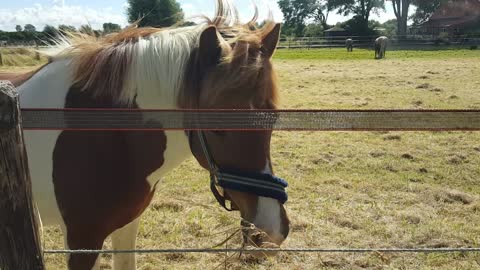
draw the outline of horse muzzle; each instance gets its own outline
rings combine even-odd
[[[244,253],[255,258],[264,258],[276,256],[279,252],[274,249],[280,249],[280,245],[282,244],[285,239],[285,237],[278,235],[273,235],[266,232],[260,229],[253,224],[247,221],[242,220],[241,224],[242,228],[242,233],[244,244],[245,249]],[[257,251],[254,249],[270,249],[267,251]]]

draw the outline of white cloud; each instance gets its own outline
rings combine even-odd
[[[126,27],[127,23],[126,14],[110,7],[106,8],[93,8],[85,6],[74,5],[70,5],[63,0],[51,0],[51,5],[47,5],[35,4],[30,7],[16,9],[0,8],[0,30],[10,31],[14,31],[16,25],[34,24],[38,30],[42,30],[46,24],[57,26],[60,24],[72,25],[78,27],[81,25],[89,23],[96,29],[102,28],[102,24],[106,22],[116,23]],[[215,0],[178,0],[181,4],[187,19],[202,15],[213,16],[215,8]],[[273,12],[274,20],[278,22],[283,21],[283,15],[277,3],[277,0],[253,0],[259,9],[260,21],[267,18],[269,11]],[[248,21],[254,13],[252,2],[248,0],[233,0],[237,7],[242,21]],[[381,13],[379,16],[372,14],[372,18],[382,22],[394,17],[391,5],[387,5],[387,13]],[[337,22],[346,20],[347,18],[332,12],[329,17],[329,23],[333,24]],[[125,10],[128,5],[126,1],[124,0],[120,10]]]
[[[52,0],[52,5],[48,6],[39,4],[35,4],[31,7],[16,9],[0,9],[0,29],[7,31],[14,31],[16,25],[33,24],[38,30],[42,30],[44,26],[48,24],[55,26],[62,24],[72,25],[78,27],[81,25],[90,23],[94,29],[102,29],[103,23],[108,22],[116,23],[125,26],[127,23],[125,15],[114,12],[112,8],[106,8],[96,9],[85,7],[66,4],[64,0]]]
[[[211,17],[214,15],[215,5],[215,0],[179,0],[180,3],[185,14],[186,19],[193,18],[197,17],[201,15],[205,15]],[[257,5],[259,12],[260,17],[259,18],[260,21],[267,18],[269,11],[272,11],[275,21],[281,22],[283,19],[283,15],[279,8],[276,0],[254,0],[253,2]],[[243,21],[247,21],[251,19],[254,14],[254,10],[253,8],[252,1],[244,0],[233,0],[239,12],[240,19]]]

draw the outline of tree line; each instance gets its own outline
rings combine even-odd
[[[77,28],[73,26],[64,24],[56,26],[46,25],[40,32],[33,24],[17,25],[14,32],[0,31],[0,41],[5,41],[9,44],[24,44],[49,42],[61,33],[72,32],[79,32],[97,36],[101,36],[122,30],[122,27],[118,24],[108,22],[103,24],[102,29],[94,29],[89,25],[83,25]],[[126,13],[129,23],[136,23],[141,27],[145,26],[162,27],[167,27],[183,21],[184,15],[179,3],[175,0],[128,0],[128,6]],[[181,25],[191,25],[192,23],[186,22]]]
[[[335,13],[346,16],[353,15],[351,19],[339,25],[353,35],[370,35],[375,33],[374,28],[380,26],[380,23],[370,20],[371,15],[375,13],[380,14],[386,11],[387,5],[392,5],[396,19],[381,25],[400,36],[405,36],[407,33],[407,24],[409,19],[413,20],[414,24],[420,24],[427,21],[433,13],[444,3],[456,0],[278,0],[278,4],[284,15],[284,30],[283,34],[289,36],[308,36],[313,28],[325,30],[334,26],[326,24],[330,14]],[[414,13],[412,7],[416,7]]]
[[[371,35],[375,33],[374,29],[380,27],[384,28],[388,34],[407,35],[407,22],[410,18],[416,23],[425,22],[440,5],[446,2],[456,0],[278,0],[278,4],[284,15],[283,36],[321,36],[325,30],[334,26],[327,24],[329,15],[335,12],[346,16],[353,15],[352,19],[338,25],[353,35]],[[184,22],[184,13],[179,3],[175,0],[128,0],[128,6],[126,13],[129,23],[136,23],[140,26],[167,27],[175,24],[188,25],[194,24],[189,22]],[[33,24],[17,25],[15,32],[6,32],[0,31],[0,41],[6,41],[10,43],[19,43],[37,41],[47,41],[56,37],[59,33],[78,32],[99,36],[120,31],[123,27],[114,23],[104,23],[102,29],[94,29],[89,25],[83,25],[78,28],[70,25],[60,25],[56,27],[47,24],[42,31],[38,31]],[[372,13],[380,14],[385,11],[386,5],[392,5],[396,18],[383,24],[370,20]],[[416,7],[415,12],[411,12],[412,6]]]

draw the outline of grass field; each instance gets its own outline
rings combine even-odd
[[[290,201],[286,205],[292,222],[291,233],[284,247],[358,248],[463,247],[480,247],[480,133],[441,132],[359,132],[275,132],[272,144],[272,157],[276,174],[289,180]],[[374,61],[372,51],[356,50],[352,55],[340,50],[279,51],[274,61],[280,78],[282,109],[412,109],[480,109],[480,51],[406,51],[388,52],[386,60]],[[209,190],[207,174],[191,159],[164,179],[151,207],[145,213],[138,238],[138,248],[190,248],[209,247],[224,240],[228,230],[238,226],[239,220],[235,214],[226,213],[218,206]],[[397,269],[480,269],[480,255],[458,253],[452,254],[376,254],[281,254],[276,258],[255,262],[234,256],[226,261],[226,254],[208,255],[138,255],[138,269],[146,270],[161,269]],[[44,237],[46,249],[62,248],[62,239],[57,228],[47,228]],[[47,256],[48,269],[65,269],[62,256]],[[104,256],[102,269],[109,269],[110,256]],[[234,239],[227,246],[237,247],[240,239]]]
[[[38,58],[34,50],[29,48],[0,48],[0,53],[2,60],[0,63],[0,72],[6,70],[24,70],[38,65],[47,61],[46,57],[39,55]]]

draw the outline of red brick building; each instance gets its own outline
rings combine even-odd
[[[438,36],[442,33],[446,33],[450,36],[454,36],[463,35],[472,32],[480,33],[480,7],[480,0],[458,0],[456,1],[450,1],[440,7],[431,17],[428,21],[417,28],[417,32],[423,34],[428,34]]]

